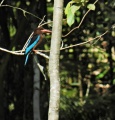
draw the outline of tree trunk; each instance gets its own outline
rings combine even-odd
[[[33,93],[34,91],[33,96],[33,114],[34,120],[40,120],[40,70],[39,70],[37,65],[35,61],[35,58],[37,61],[37,55],[34,55],[33,61],[34,63],[33,70],[34,68],[34,81],[33,90],[34,88]]]
[[[60,47],[61,40],[62,26],[63,10],[63,0],[54,0],[54,5],[53,22],[53,26],[51,42],[51,48],[50,52],[49,67],[50,83],[50,96],[49,107],[48,120],[58,120],[59,116],[59,111],[60,95],[60,85],[59,68],[59,63]]]

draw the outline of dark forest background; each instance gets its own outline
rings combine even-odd
[[[114,27],[115,19],[115,0],[99,0],[96,4],[96,10],[90,12],[84,20],[80,28],[76,30],[66,37],[62,39],[65,47],[71,45],[84,42],[102,34],[109,29],[109,32],[103,36],[102,36],[100,40],[95,40],[89,43],[79,46],[74,47],[67,49],[61,51],[60,60],[60,67],[61,89],[60,116],[60,120],[115,120],[115,113],[114,115],[115,108],[115,45],[115,31]],[[31,55],[29,59],[28,63],[25,68],[24,65],[25,56],[20,56],[12,55],[6,52],[0,51],[0,120],[33,120],[33,92],[34,94],[33,85],[34,77],[33,56]],[[9,50],[21,50],[26,41],[31,33],[38,25],[41,20],[29,14],[23,12],[14,8],[8,7],[0,7],[0,47],[5,48]],[[17,7],[19,7],[41,18],[46,14],[45,21],[51,21],[53,13],[53,0],[15,0],[17,1],[9,0],[5,0],[3,4],[11,5]],[[40,111],[42,120],[47,120],[48,114],[49,80],[45,81],[43,76],[44,75],[40,74]],[[70,28],[64,20],[63,25],[63,35],[69,32],[73,28],[77,26],[87,10],[85,6],[76,12],[76,22]],[[51,36],[47,35],[45,38],[44,43],[40,48],[46,50],[50,49],[50,42]],[[45,67],[47,74],[48,70],[48,61],[44,58],[38,55],[38,59],[41,65]],[[47,24],[49,25],[44,26],[45,28],[52,29],[51,24]],[[64,0],[65,7],[70,0]],[[91,0],[89,2],[93,4],[94,0]],[[47,55],[50,53],[46,53]]]

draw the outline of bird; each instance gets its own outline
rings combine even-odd
[[[30,54],[31,52],[35,52],[36,54],[36,52],[35,48],[40,44],[41,44],[43,38],[43,34],[48,33],[49,33],[53,32],[47,29],[42,28],[44,27],[39,27],[35,29],[33,33],[32,38],[30,38],[28,42],[26,47],[24,55],[25,54],[26,55],[25,64],[23,65],[26,65]]]

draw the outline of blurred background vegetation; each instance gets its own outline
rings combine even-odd
[[[115,22],[115,0],[99,0],[96,4],[96,10],[89,13],[83,22],[80,28],[76,30],[66,37],[62,38],[64,45],[64,47],[87,41],[97,36],[103,34],[107,29],[109,32],[103,36],[102,36],[100,40],[95,40],[89,43],[79,46],[74,47],[67,49],[61,51],[60,60],[60,67],[61,89],[60,116],[60,120],[115,120],[115,115],[114,113],[115,109],[114,104],[115,106],[115,31],[114,27],[110,29]],[[29,59],[28,65],[24,67],[25,56],[17,56],[13,55],[0,51],[0,119],[3,120],[26,120],[24,119],[33,120],[33,112],[32,108],[33,104],[33,81],[34,77],[33,62],[32,55]],[[36,28],[40,21],[39,19],[31,15],[21,11],[14,8],[6,7],[0,7],[0,47],[5,48],[11,50],[20,50],[33,30]],[[46,14],[45,21],[52,21],[53,9],[53,0],[19,0],[15,1],[11,0],[5,0],[3,4],[12,5],[12,6],[19,7],[41,18]],[[45,81],[41,73],[40,78],[40,111],[42,120],[47,120],[48,112],[49,80]],[[87,11],[87,7],[85,6],[76,12],[76,20],[74,24],[70,28],[64,20],[63,22],[63,35],[69,32],[73,28],[77,26],[84,15]],[[43,44],[40,49],[50,50],[50,36],[46,36]],[[38,56],[40,62],[46,69],[46,73],[48,70],[48,61],[42,57]],[[49,29],[52,29],[51,24],[47,24],[49,25],[43,26]],[[64,8],[70,0],[64,0]],[[89,2],[93,4],[94,0],[91,0]]]

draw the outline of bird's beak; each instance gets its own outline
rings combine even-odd
[[[47,29],[44,29],[40,31],[43,33],[51,33],[53,32]]]

